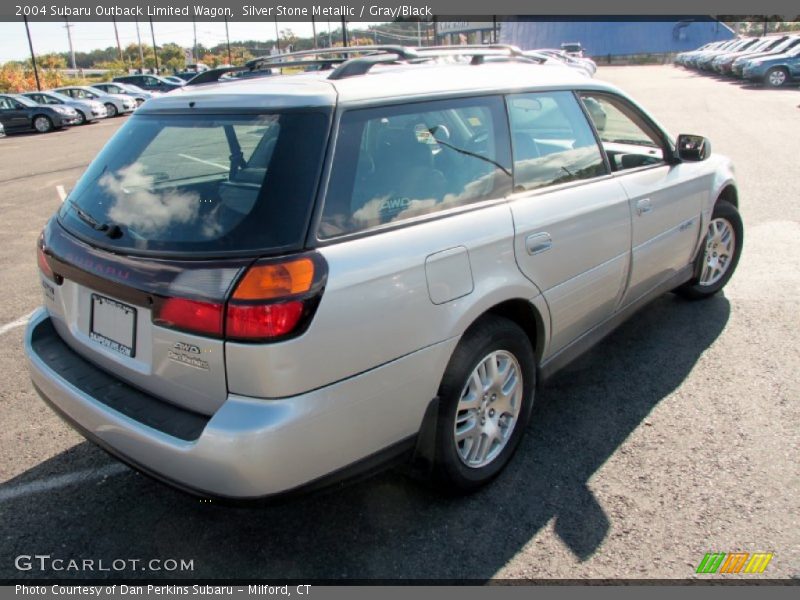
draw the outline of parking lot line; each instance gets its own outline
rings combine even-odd
[[[216,163],[199,158],[190,155],[184,154],[178,154],[178,156],[212,166],[216,167],[226,172],[229,168],[226,166]]]
[[[0,326],[0,336],[18,327],[26,325],[29,319],[35,311],[31,311],[31,312],[11,322],[4,325]]]
[[[121,474],[129,470],[123,463],[111,463],[99,469],[89,469],[16,485],[8,485],[0,487],[0,503],[26,496],[56,489],[79,483],[84,483]]]
[[[63,185],[56,185],[56,190],[61,202],[65,200],[67,194]]]

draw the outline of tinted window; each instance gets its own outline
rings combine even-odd
[[[324,112],[294,112],[290,113],[242,116],[188,115],[136,115],[121,128],[87,170],[59,212],[62,221],[70,230],[102,246],[133,250],[190,253],[269,251],[299,246],[304,239],[320,168],[329,119]]]
[[[503,101],[498,97],[453,100],[349,111],[342,116],[329,186],[319,231],[319,238],[328,238],[488,199],[504,197],[511,189],[510,155]]]
[[[595,126],[612,169],[616,171],[662,163],[664,159],[663,143],[657,132],[649,125],[639,111],[620,98],[604,94],[586,92],[580,95]]]
[[[543,92],[508,96],[508,107],[511,126],[514,157],[514,181],[515,191],[524,191],[567,182],[595,177],[606,173],[606,167],[592,130],[575,97],[569,92]]]

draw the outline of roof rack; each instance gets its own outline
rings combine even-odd
[[[326,48],[300,51],[271,56],[258,57],[250,60],[244,66],[215,69],[199,74],[186,84],[193,85],[216,82],[224,75],[235,72],[252,72],[272,68],[300,67],[319,66],[320,70],[334,69],[328,79],[337,80],[365,74],[376,65],[403,62],[409,64],[424,62],[437,58],[456,56],[471,56],[470,65],[482,65],[489,57],[506,57],[509,61],[538,62],[531,57],[526,57],[522,50],[516,46],[505,44],[477,45],[412,47],[393,45],[374,45]],[[358,53],[364,56],[350,57]]]
[[[355,63],[349,68],[341,71],[337,69],[331,76],[333,80],[366,73],[375,64],[396,62],[400,60],[418,59],[419,55],[413,48],[394,45],[368,45],[364,46],[336,47],[306,50],[254,58],[250,60],[242,66],[213,69],[199,74],[190,80],[186,85],[196,85],[216,82],[224,75],[236,72],[251,72],[271,68],[320,66],[320,70],[328,70],[343,63]],[[347,58],[352,54],[363,54],[366,56],[355,58]],[[361,62],[363,58],[380,59]]]

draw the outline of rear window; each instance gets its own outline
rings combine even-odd
[[[217,254],[269,252],[296,249],[303,244],[318,179],[330,115],[321,110],[251,115],[138,115],[131,118],[92,163],[58,213],[63,226],[96,245],[142,253]]]

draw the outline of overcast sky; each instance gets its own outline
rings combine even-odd
[[[116,45],[112,22],[73,22],[71,28],[74,51],[89,51]],[[56,22],[33,22],[29,23],[35,53],[67,52],[69,48],[65,24]],[[0,22],[0,62],[30,58],[24,24],[24,22]],[[154,22],[155,37],[158,45],[168,42],[174,42],[189,49],[193,43],[192,22]],[[256,22],[228,22],[230,40],[275,40],[275,25],[274,21]],[[197,42],[209,47],[225,41],[225,22],[197,22]],[[118,22],[119,37],[123,47],[137,41],[136,24],[132,22]],[[279,29],[290,29],[299,37],[311,37],[312,27],[310,21],[302,22],[279,22]],[[139,22],[139,28],[143,44],[152,44],[149,22]],[[327,33],[329,22],[318,20],[316,25],[318,35]],[[339,26],[339,19],[334,19],[329,26],[334,30]],[[364,27],[370,23],[354,23],[353,26]]]

